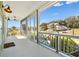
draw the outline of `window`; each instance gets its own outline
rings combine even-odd
[[[23,20],[21,24],[22,30],[22,34],[24,35],[28,34],[26,32],[26,26],[27,28],[26,24],[26,20]]]
[[[77,1],[73,2],[75,1],[72,2],[71,0],[71,2],[67,1],[61,1],[61,2],[54,4],[56,5],[51,6],[48,8],[40,12],[40,11],[39,9],[40,19],[40,31],[42,31],[52,33],[58,33],[59,31],[60,34],[73,35],[79,35],[79,9],[78,5],[79,7],[79,2]]]
[[[35,39],[35,38],[37,34],[37,26],[35,17],[35,13],[33,14],[27,18],[27,22],[28,28],[27,32],[28,30],[28,34],[30,37],[30,39]]]

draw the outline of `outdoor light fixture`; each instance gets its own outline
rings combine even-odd
[[[8,19],[9,20],[10,20],[9,16]]]
[[[2,8],[4,8],[4,11],[8,13],[12,13],[12,11],[9,5],[4,5],[6,6],[2,5]]]
[[[9,6],[3,10],[6,11],[8,13],[12,13],[12,9],[11,11],[10,6]]]
[[[8,13],[12,13],[12,11],[9,5],[8,4],[4,5],[6,6],[2,5],[3,10]],[[16,20],[16,16],[13,16],[13,20]],[[7,17],[7,20],[11,20],[10,17]]]

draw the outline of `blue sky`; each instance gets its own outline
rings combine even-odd
[[[78,1],[72,2],[73,1],[70,2],[66,1],[68,2],[63,1],[65,2],[61,2],[57,4],[56,4],[53,6],[47,9],[42,12],[41,13],[40,15],[41,23],[49,22],[55,20],[60,20],[61,19],[62,20],[68,17],[73,16],[79,15],[79,2]]]
[[[20,27],[20,21],[10,20],[8,22],[8,27],[10,28],[14,26],[16,27]]]
[[[71,16],[75,16],[79,15],[79,2],[77,1],[72,2],[74,1],[69,2],[71,1],[63,1],[59,3],[58,3],[51,7],[45,10],[40,13],[40,19],[41,23],[49,22],[55,20],[62,20],[66,18]],[[20,27],[20,23],[21,22],[12,20],[8,22],[9,27],[16,26],[16,27]],[[33,17],[33,19],[34,19],[34,18]]]

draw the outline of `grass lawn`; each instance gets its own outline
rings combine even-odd
[[[62,34],[67,35],[73,35],[73,29],[65,31],[58,31]],[[79,36],[79,28],[75,28],[74,31],[74,36]],[[79,39],[71,39],[78,44],[79,44]],[[57,31],[53,31],[49,32],[51,31],[47,31],[45,32],[52,33],[50,32],[55,33]]]
[[[77,44],[79,44],[79,39],[73,39],[73,41]]]
[[[73,35],[73,29],[69,30],[68,30],[65,32],[62,31],[62,34],[69,35],[67,34]],[[74,30],[74,34],[75,36],[79,36],[79,28],[75,28]],[[73,41],[77,43],[78,45],[79,43],[79,39],[73,39]]]
[[[62,34],[70,35],[68,34],[73,35],[73,29],[65,31],[59,31],[63,33]],[[75,28],[74,30],[74,34],[75,36],[79,36],[79,28]]]

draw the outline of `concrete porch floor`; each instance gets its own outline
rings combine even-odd
[[[19,39],[18,38],[14,36],[11,36],[7,38],[5,42],[14,42],[16,46],[4,49],[1,55],[1,57],[64,57],[62,56],[61,55],[51,51],[50,50],[43,47],[33,42],[28,39],[23,38]]]

